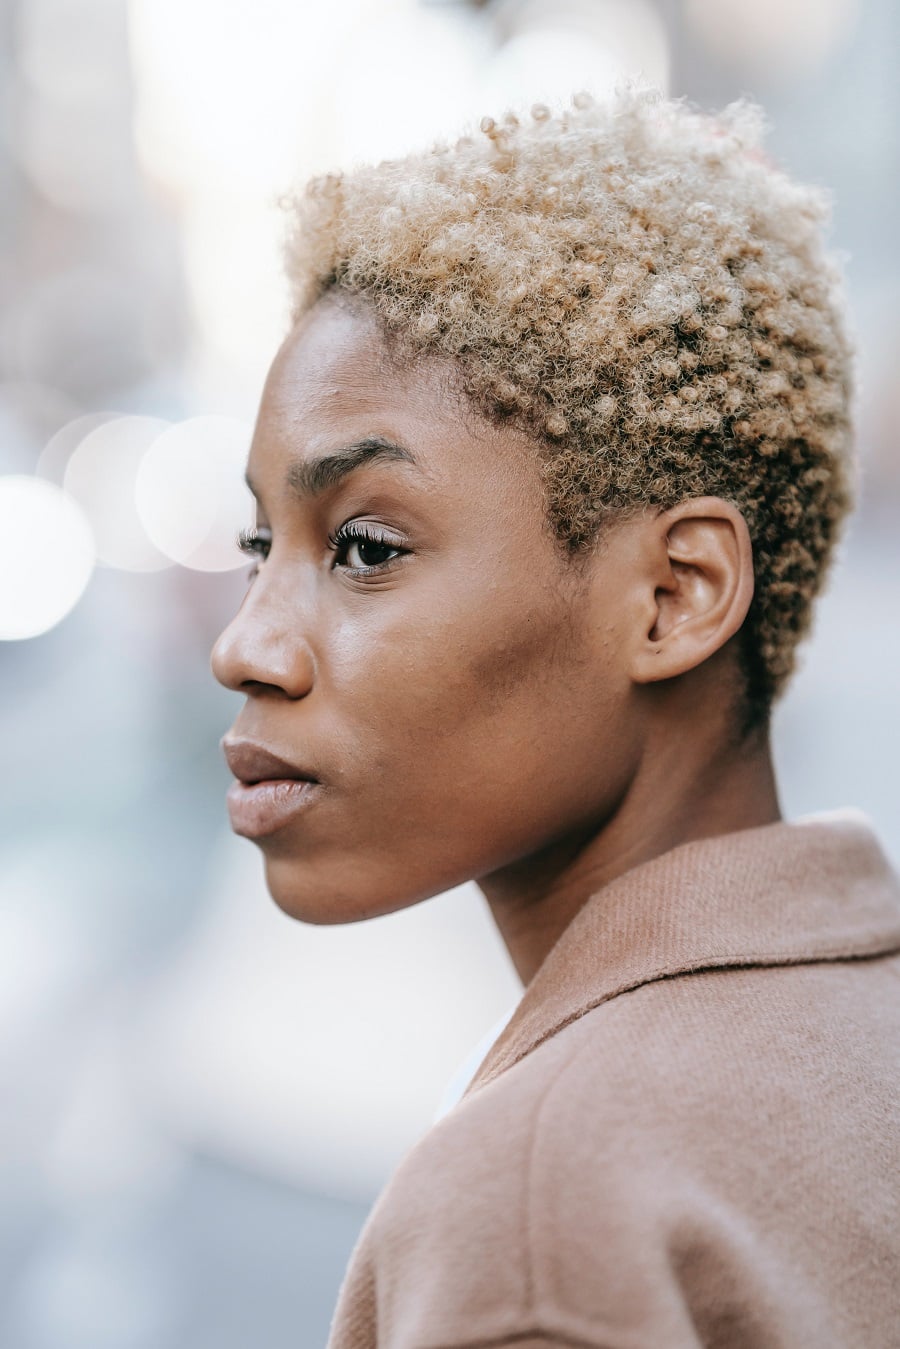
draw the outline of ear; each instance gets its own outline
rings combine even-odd
[[[675,677],[699,666],[723,646],[743,626],[754,592],[752,547],[747,524],[737,507],[717,497],[690,498],[647,522],[649,529],[647,563],[643,628],[633,654],[631,676],[636,683],[648,683]]]

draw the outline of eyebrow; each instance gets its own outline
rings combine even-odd
[[[334,487],[350,474],[363,466],[379,461],[417,463],[413,454],[403,446],[381,436],[369,436],[316,459],[295,461],[289,465],[286,478],[288,486],[300,497],[314,497]],[[248,473],[244,475],[247,486],[254,496],[259,496]]]

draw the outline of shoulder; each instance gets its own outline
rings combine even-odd
[[[872,1107],[882,1122],[881,1152],[900,1121],[898,1045],[873,1054],[866,1016],[848,1017],[833,987],[820,968],[716,971],[644,986],[586,1013],[488,1084],[469,1094],[408,1156],[377,1207],[371,1237],[382,1312],[459,1337],[463,1319],[474,1343],[509,1331],[554,1333],[588,1343],[633,1343],[649,1329],[658,1343],[695,1344],[694,1322],[744,1314],[787,1299],[809,1328],[829,1311],[822,1287],[835,1254],[820,1231],[830,1212],[864,1223],[883,1255],[893,1250],[890,1221],[899,1199],[894,1183],[885,1183],[882,1206],[860,1203],[872,1157],[845,1162],[846,1131],[872,1126]],[[894,1069],[885,1075],[884,1053],[893,1053]]]
[[[673,1211],[671,1199],[686,1182],[668,1130],[658,1128],[656,1096],[647,1078],[646,1042],[638,1056],[612,1023],[622,1019],[611,1004],[588,1013],[488,1085],[468,1095],[405,1159],[378,1205],[369,1235],[381,1312],[388,1324],[406,1323],[428,1330],[434,1342],[486,1343],[515,1326],[519,1334],[553,1333],[583,1343],[630,1343],[642,1325],[651,1325],[659,1343],[692,1344],[688,1309],[672,1272],[666,1229]],[[671,1054],[662,1054],[659,1069],[678,1087]]]

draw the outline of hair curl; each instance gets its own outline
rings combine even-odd
[[[714,118],[646,91],[625,90],[603,104],[578,95],[571,109],[555,115],[539,104],[526,118],[483,119],[479,133],[408,157],[314,179],[292,203],[286,262],[296,319],[331,287],[358,295],[414,350],[440,352],[456,361],[464,389],[483,413],[527,429],[540,444],[549,515],[559,539],[574,551],[588,545],[610,512],[669,507],[688,496],[719,495],[734,503],[746,518],[754,549],[755,595],[744,629],[744,663],[751,707],[762,716],[790,673],[849,501],[851,354],[843,323],[839,271],[821,241],[828,207],[821,191],[794,184],[762,155],[760,111],[740,102]]]

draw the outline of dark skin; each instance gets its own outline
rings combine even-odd
[[[214,646],[211,665],[221,683],[246,696],[225,747],[261,746],[315,778],[307,809],[259,839],[271,894],[286,912],[305,921],[333,924],[391,912],[474,878],[482,888],[519,975],[526,984],[587,897],[621,873],[684,842],[776,821],[779,810],[767,735],[743,736],[737,637],[753,594],[752,552],[746,525],[735,507],[716,498],[691,499],[666,512],[648,510],[620,519],[575,563],[561,549],[547,522],[535,444],[521,432],[486,421],[456,392],[453,364],[439,357],[399,362],[364,303],[328,295],[300,322],[277,355],[265,387],[247,468],[258,502],[257,568],[239,612]]]

